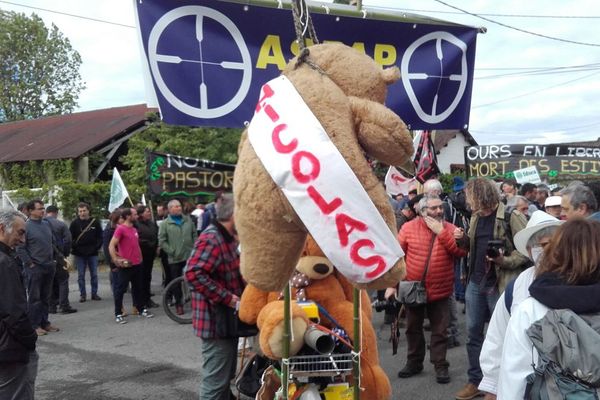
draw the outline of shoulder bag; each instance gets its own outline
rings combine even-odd
[[[401,281],[399,285],[398,298],[399,302],[404,304],[405,306],[410,307],[423,305],[427,303],[427,298],[425,284],[425,280],[431,258],[433,246],[436,236],[434,233],[431,241],[428,256],[422,278],[420,281]]]
[[[238,310],[223,304],[218,304],[214,306],[214,314],[216,330],[216,336],[219,338],[233,338],[254,336],[258,334],[258,329],[256,325],[250,325],[243,322],[239,319]]]

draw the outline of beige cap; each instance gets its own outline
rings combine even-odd
[[[545,207],[560,206],[561,204],[561,196],[551,196],[547,198],[544,205]]]

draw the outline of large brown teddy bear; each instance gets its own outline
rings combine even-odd
[[[369,57],[350,47],[337,43],[327,43],[310,47],[307,61],[296,68],[296,59],[291,60],[283,73],[291,82],[322,126],[353,172],[392,232],[396,232],[394,214],[383,186],[374,174],[364,154],[390,165],[401,165],[411,157],[413,150],[411,137],[405,125],[397,115],[383,105],[387,91],[387,86],[398,80],[400,75],[397,67],[384,69]],[[308,231],[281,191],[265,169],[244,132],[238,149],[239,159],[234,176],[235,212],[236,224],[241,244],[241,271],[246,281],[265,291],[280,291],[288,281],[301,254]],[[404,262],[401,258],[392,269],[369,284],[368,288],[383,288],[392,286],[404,277]]]
[[[332,316],[347,333],[352,340],[354,336],[353,317],[352,286],[333,266],[309,235],[302,257],[299,261],[296,270],[311,280],[306,287],[292,287],[292,298],[302,297],[317,302]],[[266,356],[273,359],[279,359],[282,355],[283,315],[283,301],[279,300],[280,292],[265,292],[249,284],[243,292],[240,305],[240,319],[250,324],[257,323],[260,332],[259,341],[261,349]],[[371,303],[364,289],[361,293],[361,324],[362,328],[361,371],[361,400],[383,400],[391,398],[391,386],[387,376],[379,364],[379,360],[375,332],[371,323]],[[292,317],[293,341],[290,347],[290,355],[296,354],[304,344],[303,336],[309,324],[307,315],[302,308],[292,301]],[[329,320],[321,314],[321,324],[330,328],[334,327]]]

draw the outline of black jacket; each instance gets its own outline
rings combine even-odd
[[[102,229],[99,221],[95,219],[89,229],[79,238],[80,235],[92,221],[92,219],[83,220],[77,218],[71,222],[70,229],[69,227],[72,237],[72,254],[84,257],[98,255],[98,251],[102,246],[103,239],[102,238]]]
[[[536,277],[529,288],[531,296],[546,306],[553,309],[569,309],[578,314],[588,314],[600,312],[600,282],[595,282],[585,285],[570,285],[566,283],[555,273],[549,272]]]
[[[17,260],[14,252],[4,243],[0,242],[0,364],[18,362],[28,363],[29,353],[35,349],[37,335],[27,315],[27,302],[25,288],[22,279],[20,264]]]

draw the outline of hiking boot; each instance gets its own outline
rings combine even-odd
[[[71,306],[66,306],[68,307],[63,307],[60,311],[61,314],[71,314],[77,312],[77,309],[72,308]]]
[[[48,326],[43,327],[43,331],[44,330],[47,332],[57,332],[61,330],[59,328],[54,326],[50,324],[46,325]]]
[[[143,309],[140,315],[147,318],[152,318],[155,316],[147,309]]]
[[[86,302],[86,295],[81,295],[80,298],[79,302],[81,303]]]
[[[127,322],[123,316],[124,315],[117,315],[115,319],[115,322],[119,324],[126,324]]]
[[[48,332],[42,328],[40,327],[39,327],[35,329],[37,336],[43,336],[47,334]]]
[[[183,306],[181,305],[176,305],[176,315],[183,315],[184,313]]]
[[[102,300],[101,297],[96,294],[93,294],[91,297],[92,300],[97,301],[98,301]]]
[[[478,389],[475,385],[471,383],[467,383],[459,392],[457,392],[455,396],[456,400],[470,400],[484,395],[484,393]]]
[[[440,384],[446,384],[450,382],[450,378],[449,374],[448,367],[441,367],[436,369],[436,382]]]
[[[412,376],[418,374],[423,371],[423,365],[412,365],[406,364],[403,369],[401,369],[398,373],[398,377],[401,378],[407,378]]]

